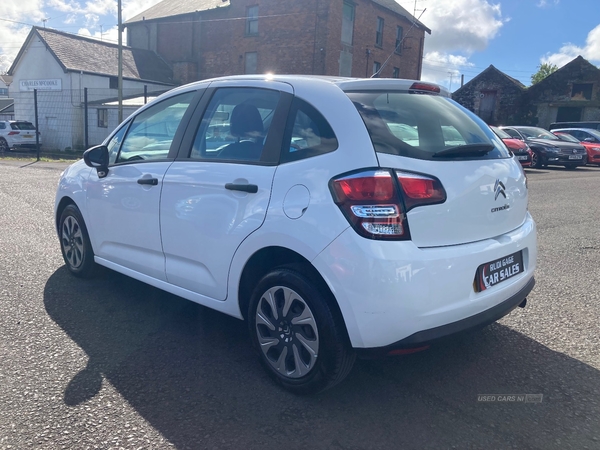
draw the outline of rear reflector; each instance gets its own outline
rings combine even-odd
[[[410,354],[418,352],[429,349],[430,347],[429,345],[421,347],[406,349],[398,349],[392,350],[387,354],[391,356],[394,355],[403,355]]]

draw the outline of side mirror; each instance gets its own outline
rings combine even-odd
[[[108,148],[104,145],[100,145],[91,148],[85,151],[83,155],[83,159],[86,165],[96,169],[99,178],[103,178],[108,175],[108,171],[109,157]]]

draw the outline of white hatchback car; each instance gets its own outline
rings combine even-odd
[[[13,149],[35,149],[37,144],[36,141],[36,135],[37,131],[35,127],[31,122],[20,120],[9,120],[7,121],[0,121],[0,152],[4,152]],[[37,140],[41,146],[41,136],[39,132]]]
[[[443,87],[418,81],[258,75],[205,80],[171,90],[134,113],[101,145],[90,149],[61,175],[55,206],[56,226],[65,263],[74,276],[89,277],[97,263],[187,299],[247,321],[253,343],[266,370],[281,386],[298,393],[316,392],[335,385],[348,374],[357,355],[410,353],[450,334],[490,324],[524,303],[533,286],[537,252],[535,223],[529,213],[526,175],[502,142],[480,119],[451,100]]]

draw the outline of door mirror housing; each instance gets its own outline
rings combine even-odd
[[[99,178],[103,178],[108,175],[109,155],[108,148],[104,145],[100,145],[91,148],[85,151],[83,155],[84,162],[88,166],[96,169]]]

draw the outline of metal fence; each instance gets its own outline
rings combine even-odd
[[[116,89],[99,89],[86,88],[73,90],[16,92],[14,96],[14,119],[25,120],[35,123],[40,134],[40,154],[64,156],[71,154],[81,154],[85,149],[101,143],[118,125],[118,98]],[[123,120],[140,107],[165,91],[150,91],[145,86],[138,89],[123,89]]]

